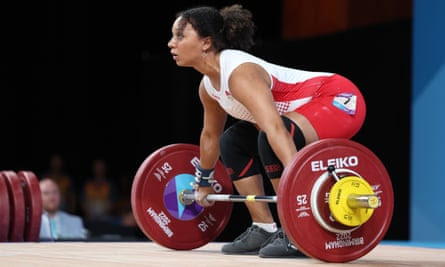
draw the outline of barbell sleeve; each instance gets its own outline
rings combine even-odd
[[[374,208],[372,209],[378,208],[381,204],[381,202],[378,196],[374,195],[366,195],[352,194],[347,197],[347,203],[349,207],[353,209],[358,208]]]

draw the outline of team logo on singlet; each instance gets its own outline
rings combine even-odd
[[[351,93],[342,93],[337,95],[336,95],[333,100],[332,104],[336,107],[350,115],[354,115],[356,111],[356,106],[357,96]]]

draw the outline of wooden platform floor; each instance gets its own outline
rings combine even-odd
[[[223,243],[213,242],[195,250],[187,251],[175,251],[160,246],[152,242],[65,242],[17,243],[0,243],[0,266],[29,266],[33,267],[42,266],[92,266],[96,267],[103,266],[122,266],[126,267],[135,266],[190,266],[195,267],[206,266],[250,266],[254,267],[267,266],[314,266],[327,264],[318,260],[309,258],[297,259],[266,259],[255,256],[234,256],[221,254],[220,249]],[[335,266],[445,266],[445,249],[390,245],[380,244],[369,253],[361,258],[350,263],[335,264]]]

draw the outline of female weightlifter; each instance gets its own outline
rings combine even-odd
[[[255,28],[251,12],[240,5],[231,5],[219,10],[213,7],[205,6],[192,8],[178,13],[172,27],[172,36],[168,43],[173,60],[181,67],[192,67],[203,75],[199,88],[199,94],[204,110],[203,126],[200,138],[200,166],[197,167],[195,196],[201,206],[213,205],[204,197],[212,192],[213,168],[220,157],[227,169],[239,194],[244,195],[264,195],[262,168],[270,180],[276,193],[283,169],[303,146],[320,139],[329,138],[351,138],[359,131],[364,122],[366,111],[365,101],[359,90],[350,80],[336,73],[307,71],[276,65],[255,56],[249,52],[255,43],[253,37]],[[252,225],[231,243],[225,244],[222,248],[222,253],[233,254],[258,254],[262,257],[293,257],[301,255],[289,241],[283,231],[277,227],[267,202],[245,202],[252,220]],[[229,128],[225,128],[227,115],[237,119]]]

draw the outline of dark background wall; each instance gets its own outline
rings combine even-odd
[[[181,9],[204,3],[218,7],[237,2],[252,10],[258,28],[256,54],[276,63],[309,70],[338,72],[350,78],[360,87],[367,101],[368,113],[364,128],[353,138],[375,152],[384,163],[390,173],[395,191],[395,214],[386,239],[408,239],[409,197],[409,171],[411,36],[411,17],[407,14],[361,23],[344,23],[325,32],[299,35],[288,31],[296,21],[289,21],[290,1],[165,1],[154,4],[149,1],[108,2],[82,1],[50,1],[43,2],[1,4],[0,13],[2,27],[0,61],[0,169],[30,169],[39,174],[46,170],[50,153],[59,152],[65,157],[68,169],[79,184],[90,173],[90,163],[93,158],[100,156],[108,160],[113,178],[126,174],[129,183],[143,160],[156,149],[167,144],[183,142],[198,144],[202,111],[197,95],[197,88],[200,75],[192,69],[177,68],[170,56],[167,46],[175,13]],[[230,239],[239,234],[249,222],[243,205],[235,204],[233,216],[219,240]],[[391,12],[383,8],[359,8],[364,12]],[[351,12],[352,1],[337,1]],[[404,7],[410,12],[410,1],[405,1]],[[351,14],[340,10],[338,14]],[[319,5],[320,12],[327,12]]]

